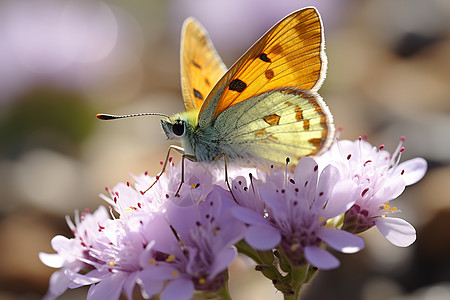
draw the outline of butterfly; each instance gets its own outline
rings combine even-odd
[[[225,176],[229,188],[226,167],[227,161],[241,161],[251,165],[266,162],[275,165],[285,164],[288,157],[295,164],[304,156],[319,155],[330,147],[335,133],[332,116],[328,107],[317,92],[323,83],[326,74],[327,60],[324,49],[324,38],[322,20],[315,7],[308,7],[292,13],[281,20],[267,32],[228,70],[217,53],[206,31],[195,18],[188,18],[183,25],[181,43],[181,81],[183,98],[186,111],[170,117],[163,114],[147,113],[120,116],[101,114],[96,116],[101,119],[113,119],[125,117],[147,115],[162,115],[161,125],[168,139],[181,141],[182,147],[171,145],[160,175],[164,172],[171,149],[178,151],[187,159],[200,162],[212,162],[223,157],[225,161]],[[184,168],[182,174],[182,184],[184,180]]]

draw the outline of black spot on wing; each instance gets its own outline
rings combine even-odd
[[[203,100],[203,96],[199,91],[194,88],[193,90],[194,94],[195,97],[201,100]]]
[[[231,90],[235,91],[240,92],[244,91],[247,86],[247,84],[241,80],[239,79],[234,79],[234,80],[230,82],[229,86],[229,90]]]
[[[269,58],[268,58],[267,54],[263,53],[258,57],[263,61],[266,62],[271,63],[271,59]]]
[[[201,69],[201,66],[193,60],[191,62],[196,68]]]

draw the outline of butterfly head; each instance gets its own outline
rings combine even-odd
[[[168,139],[173,140],[185,140],[193,131],[196,125],[197,121],[197,113],[189,111],[188,112],[180,113],[176,114],[169,118],[161,119],[161,124],[164,131]]]
[[[180,118],[175,118],[177,119],[166,119],[168,120],[162,119],[161,121],[161,125],[167,137],[167,139],[172,140],[177,140],[182,139],[186,132],[186,126],[185,121]]]

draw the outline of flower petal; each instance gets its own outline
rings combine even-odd
[[[126,295],[127,299],[133,299],[133,293],[137,280],[139,272],[132,272],[125,280],[123,286],[124,294]]]
[[[266,225],[267,223],[266,219],[258,213],[249,209],[242,207],[235,207],[231,209],[231,211],[234,217],[243,222],[247,224],[258,225]]]
[[[404,162],[397,166],[395,174],[396,173],[400,174],[404,180],[406,185],[411,185],[417,182],[422,179],[425,174],[427,170],[427,164],[426,160],[420,157],[418,157]]]
[[[60,268],[64,266],[65,260],[58,254],[50,254],[42,252],[40,252],[39,255],[39,259],[46,265],[53,268]]]
[[[360,237],[350,233],[346,231],[336,229],[328,228],[322,228],[317,235],[327,244],[332,248],[343,253],[355,253],[359,251],[364,248],[364,239]]]
[[[322,270],[328,270],[333,269],[339,266],[340,264],[339,260],[330,253],[327,251],[321,248],[314,246],[307,246],[304,251],[305,257],[306,258],[308,262]]]
[[[378,190],[374,196],[374,199],[378,199],[379,204],[387,202],[397,198],[398,196],[402,194],[405,189],[405,182],[403,178],[401,177],[394,177],[396,178],[391,178],[384,183],[382,187]]]
[[[259,190],[261,197],[264,202],[271,210],[279,212],[287,210],[284,202],[280,201],[280,197],[279,196],[276,192],[276,187],[274,184],[270,183],[263,183],[258,185]]]
[[[72,244],[73,244],[73,240],[71,239],[69,239],[61,235],[58,235],[53,238],[52,237],[51,244],[53,249],[57,252],[63,251],[68,249],[69,247],[69,250]]]
[[[406,247],[412,244],[416,239],[416,232],[414,227],[410,224],[404,220],[399,218],[394,218],[384,217],[382,218],[375,218],[376,225],[379,230],[385,237],[388,241],[397,246],[402,247]]]
[[[332,188],[340,178],[339,172],[337,168],[331,165],[329,165],[321,172],[318,185],[316,191],[314,206],[320,208],[324,207],[325,203],[329,200]]]
[[[327,219],[335,217],[347,211],[354,204],[357,199],[356,195],[357,191],[357,186],[351,179],[347,180],[339,181],[334,187],[332,191],[331,197],[326,206],[323,213],[323,217]]]
[[[210,268],[209,272],[208,279],[212,279],[213,278],[221,272],[228,268],[228,267],[234,259],[236,257],[237,251],[235,247],[231,247],[223,250],[216,254],[214,261]]]
[[[281,235],[279,231],[275,228],[271,226],[267,225],[256,225],[248,227],[245,236],[245,241],[252,247],[258,250],[269,250],[273,248],[279,244],[281,240]]]
[[[70,282],[71,282],[69,278],[64,274],[64,270],[60,270],[55,272],[51,275],[49,285],[49,289],[47,293],[43,298],[43,300],[52,300],[63,294],[67,289]]]
[[[81,274],[70,269],[65,269],[65,275],[71,280],[71,284],[70,287],[72,284],[81,285],[90,285],[96,283],[100,281],[104,278],[110,276],[105,276],[105,273],[102,273],[96,269],[92,270],[86,274]]]
[[[103,279],[102,281],[97,284],[91,286],[89,289],[86,300],[101,300],[105,299],[112,300],[117,299],[120,297],[123,285],[128,275],[128,274],[123,272],[119,272]]]
[[[146,274],[147,269],[145,269],[139,272],[139,278],[138,280],[140,285],[142,289],[146,293],[148,298],[150,298],[157,294],[158,294],[162,291],[164,284],[164,280],[162,279],[155,279],[155,277],[152,273],[151,276],[147,276],[147,272]]]
[[[169,282],[161,295],[161,300],[190,300],[194,292],[194,285],[192,281],[184,278],[183,278]]]

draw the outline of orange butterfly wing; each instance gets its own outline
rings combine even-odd
[[[295,87],[316,92],[320,87],[325,77],[327,61],[324,50],[324,41],[321,18],[317,10],[311,7],[297,11],[287,16],[274,26],[249,49],[229,70],[214,87],[200,109],[199,124],[205,126],[215,119],[218,115],[229,107],[256,95],[275,89],[285,87]]]
[[[185,107],[187,111],[194,109],[199,109],[212,88],[223,75],[227,69],[215,49],[205,29],[199,23],[195,18],[188,18],[183,25],[181,43],[181,77],[182,91]]]

